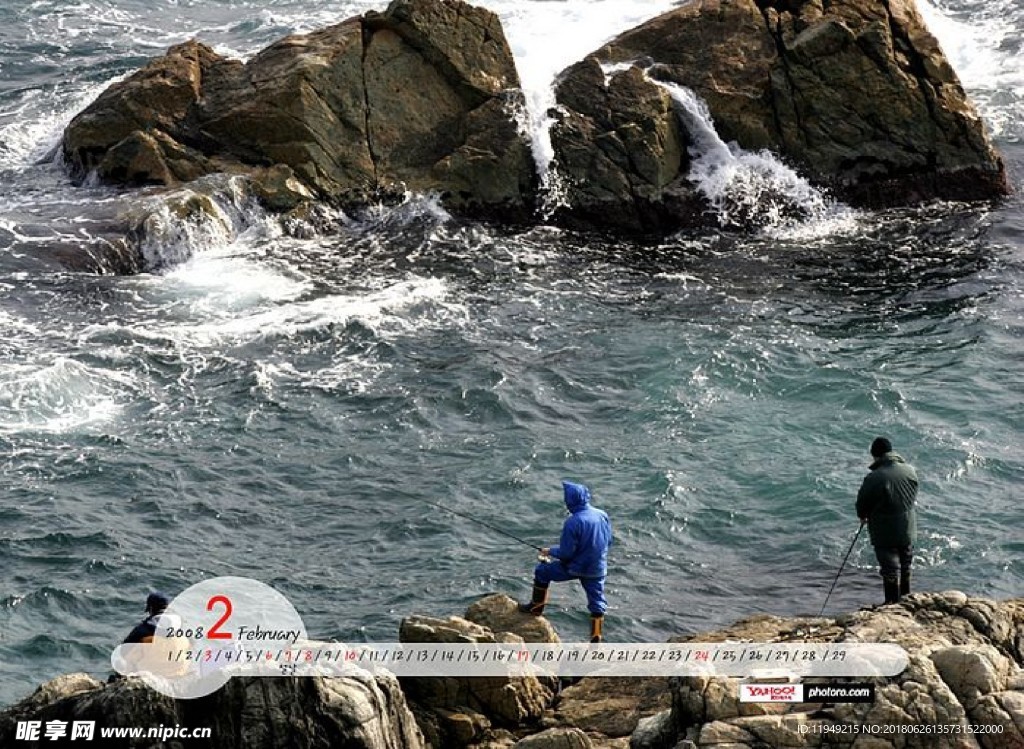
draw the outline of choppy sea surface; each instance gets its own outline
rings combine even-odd
[[[809,210],[801,224],[766,214],[759,232],[680,234],[653,245],[575,234],[549,227],[510,232],[451,219],[428,195],[343,220],[336,235],[292,239],[251,205],[229,205],[230,230],[182,230],[149,251],[155,270],[132,278],[71,273],[53,261],[54,250],[89,243],[93,225],[145,197],[102,187],[74,187],[51,153],[66,122],[105,87],[172,45],[193,36],[243,59],[286,33],[324,26],[383,4],[254,0],[12,0],[0,6],[0,706],[25,696],[42,680],[69,671],[108,674],[110,651],[141,616],[142,600],[153,587],[173,593],[219,574],[257,578],[286,594],[315,638],[392,641],[405,614],[456,614],[482,593],[528,594],[532,550],[428,503],[438,501],[543,546],[555,542],[562,519],[560,479],[587,482],[615,528],[606,630],[610,641],[659,641],[759,613],[817,613],[857,526],[853,503],[874,435],[886,433],[921,476],[916,586],[1000,597],[1021,595],[1023,586],[1024,393],[1024,6],[1014,0],[944,0],[921,5],[1005,158],[1018,193],[999,205],[932,204],[913,210],[857,212],[829,203],[779,163],[723,145],[695,102],[692,117],[705,125],[698,179],[722,212],[737,209],[769,180]],[[621,31],[672,6],[670,2],[484,0],[503,19],[528,95],[539,170],[547,167],[543,117],[553,74]],[[880,600],[871,547],[861,541],[828,606],[838,612]],[[568,640],[587,633],[582,590],[557,587],[550,616]]]

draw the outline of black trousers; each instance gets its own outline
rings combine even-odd
[[[899,547],[874,547],[876,556],[880,566],[880,575],[884,578],[897,578],[901,572],[910,572],[913,558],[913,545]]]

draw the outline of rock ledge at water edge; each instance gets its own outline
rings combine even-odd
[[[234,678],[220,691],[203,699],[176,701],[152,691],[133,676],[107,685],[83,674],[64,675],[45,684],[23,701],[0,712],[0,746],[77,746],[72,741],[11,743],[18,720],[95,720],[99,726],[210,726],[213,739],[163,743],[167,749],[408,749],[472,747],[476,749],[695,749],[763,749],[767,747],[849,747],[854,727],[863,734],[854,746],[860,749],[1024,749],[1024,598],[997,601],[951,592],[912,594],[896,604],[834,617],[753,616],[724,629],[675,638],[695,642],[883,642],[900,644],[909,653],[909,667],[897,677],[873,679],[877,695],[874,704],[760,704],[739,702],[739,680],[726,678],[585,678],[567,689],[545,679],[405,679],[403,684],[388,676],[277,678]],[[411,616],[402,623],[401,640],[408,642],[554,642],[559,637],[546,620],[519,614],[512,599],[496,594],[474,603],[463,617]],[[913,732],[915,726],[946,726],[946,732]],[[967,733],[968,725],[990,726],[990,733]],[[153,747],[152,741],[138,740],[124,746]]]

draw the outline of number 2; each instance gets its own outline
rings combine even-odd
[[[218,595],[210,598],[207,604],[207,611],[213,611],[216,604],[220,603],[224,605],[225,609],[224,613],[210,629],[207,635],[207,639],[216,639],[227,640],[232,638],[232,633],[228,632],[221,632],[220,628],[228,620],[232,613],[233,607],[230,599],[224,595]]]

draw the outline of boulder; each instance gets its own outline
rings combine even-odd
[[[663,677],[634,678],[612,677],[587,677],[561,691],[554,713],[554,719],[561,725],[573,726],[589,731],[596,732],[611,738],[628,737],[636,731],[641,721],[671,708],[671,691],[668,679]]]
[[[174,176],[164,169],[164,148],[169,147],[176,152],[186,143],[195,142],[191,135],[196,130],[198,109],[209,81],[232,76],[242,64],[225,59],[206,46],[194,41],[172,47],[168,52],[128,78],[109,87],[91,104],[74,118],[65,130],[62,145],[65,159],[74,175],[81,179],[98,169],[111,150],[120,145],[121,155],[111,156],[107,178],[124,184],[166,183]],[[126,166],[134,161],[136,170],[120,172],[118,165]],[[198,160],[189,169],[202,169]]]
[[[900,644],[909,654],[908,668],[893,678],[850,679],[875,683],[874,704],[845,703],[804,705],[741,703],[738,699],[738,679],[690,677],[673,680],[672,727],[677,740],[690,739],[696,747],[831,746],[845,735],[828,729],[838,726],[951,726],[947,733],[871,733],[869,746],[913,749],[979,747],[990,749],[1024,747],[1024,679],[1020,678],[1024,637],[1024,599],[997,602],[953,592],[910,595],[897,604],[830,619],[790,619],[758,615],[721,631],[698,634],[686,639],[702,642],[730,641],[889,642]],[[994,733],[967,734],[967,725],[996,726]]]
[[[415,706],[428,739],[436,746],[464,746],[483,739],[490,725],[511,728],[537,721],[553,699],[553,683],[534,677],[411,677],[402,679],[402,686]],[[523,643],[523,637],[508,631],[495,631],[460,617],[439,618],[413,615],[401,621],[399,640],[404,643],[493,643],[498,642]]]
[[[517,129],[515,114],[523,99],[509,47],[496,15],[457,0],[395,0],[384,13],[371,12],[318,31],[281,39],[243,64],[193,40],[173,47],[165,55],[107,90],[67,126],[61,147],[74,177],[82,180],[91,174],[112,183],[176,185],[218,171],[273,177],[267,208],[290,211],[298,201],[314,198],[343,206],[359,205],[408,191],[442,194],[446,207],[468,213],[523,214],[532,209],[535,174],[530,148]],[[284,194],[274,188],[292,180]]]
[[[637,727],[630,737],[630,749],[670,749],[676,744],[673,718],[670,710],[666,710],[655,715],[644,718],[640,720]]]
[[[675,124],[666,97],[648,78],[688,88],[706,103],[720,139],[749,151],[768,150],[841,199],[863,206],[910,204],[934,198],[968,200],[997,198],[1009,192],[1005,170],[961,84],[911,0],[694,0],[623,34],[562,73],[557,89],[558,111],[552,133],[556,169],[568,184],[568,221],[646,230],[692,225],[700,215],[687,188],[691,147],[702,147],[691,126]],[[621,72],[645,66],[646,76]]]
[[[703,204],[695,187],[686,180],[690,160],[686,150],[688,141],[669,93],[649,80],[638,67],[607,77],[596,57],[589,57],[563,73],[555,94],[560,105],[553,113],[552,144],[556,157],[553,166],[563,179],[568,207],[555,215],[572,226],[608,226],[633,232],[666,230],[678,225],[702,223]]]
[[[515,744],[513,749],[592,749],[593,745],[587,735],[581,730],[577,728],[559,728],[555,727],[526,737],[520,740]]]
[[[557,643],[561,641],[558,634],[547,618],[523,613],[519,611],[517,601],[506,595],[500,594],[493,594],[476,601],[467,608],[464,616],[466,620],[496,632],[509,632],[521,638],[523,642],[536,643]]]
[[[197,700],[175,700],[158,693],[134,677],[103,684],[81,673],[60,677],[40,687],[35,694],[0,713],[0,745],[14,745],[17,721],[95,721],[96,727],[164,727],[210,728],[210,738],[191,738],[186,742],[164,742],[160,746],[206,749],[324,749],[341,746],[357,749],[425,749],[424,741],[394,677],[294,678],[236,677],[216,693]],[[118,746],[147,747],[156,746],[152,738],[140,737]],[[44,741],[47,746],[77,746],[80,741],[67,737],[59,741]]]

